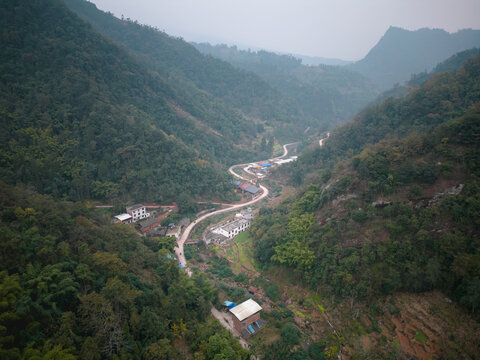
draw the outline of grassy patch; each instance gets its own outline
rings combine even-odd
[[[314,294],[311,294],[311,298],[314,303],[316,303],[317,306],[319,310],[323,313],[326,311],[321,303],[321,298],[318,296]]]
[[[422,345],[425,344],[428,339],[427,338],[425,334],[424,334],[419,330],[417,330],[415,336],[414,336],[416,340],[420,342]]]
[[[231,266],[233,271],[237,274],[242,272],[242,268],[256,272],[256,264],[253,256],[252,239],[248,231],[239,234],[233,241],[226,253],[228,260],[232,262]]]
[[[305,318],[307,315],[298,310],[295,310],[295,313],[300,316]]]

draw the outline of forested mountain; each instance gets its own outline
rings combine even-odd
[[[286,95],[295,100],[304,113],[316,119],[316,126],[325,129],[348,120],[358,111],[373,99],[377,93],[371,83],[358,73],[340,67],[324,65],[314,66],[305,66],[301,64],[301,60],[289,55],[279,55],[265,51],[256,52],[239,50],[234,46],[230,47],[223,45],[213,46],[209,44],[193,44],[204,53],[209,54],[229,62],[235,66],[256,73]]]
[[[455,54],[441,63],[437,64],[431,72],[424,72],[416,74],[412,74],[410,80],[403,85],[397,84],[390,89],[383,92],[375,99],[374,103],[379,104],[391,97],[396,98],[400,98],[406,96],[411,89],[417,87],[421,86],[432,77],[440,73],[448,71],[459,70],[468,59],[480,56],[480,48],[472,48]]]
[[[218,353],[237,359],[246,358],[248,354],[210,314],[210,301],[218,301],[216,292],[201,273],[190,278],[179,269],[172,256],[174,243],[171,238],[147,239],[139,237],[133,229],[122,225],[112,225],[109,218],[96,214],[80,203],[56,202],[47,196],[37,194],[22,187],[13,187],[0,182],[0,358],[5,360],[24,359],[55,359],[59,360],[90,359],[163,359],[214,358]]]
[[[480,300],[480,141],[480,56],[466,62],[463,68],[434,76],[421,87],[402,99],[392,99],[366,109],[351,122],[335,131],[322,148],[311,151],[290,167],[290,173],[298,184],[307,179],[298,198],[292,198],[274,210],[264,209],[251,231],[257,241],[256,257],[265,266],[280,264],[292,269],[311,287],[354,301],[369,299],[399,291],[419,292],[438,288],[471,311],[477,311]],[[471,353],[473,348],[457,350]]]
[[[411,31],[391,26],[380,40],[363,59],[346,67],[361,73],[373,82],[379,89],[384,90],[390,88],[396,83],[402,83],[410,79],[411,74],[431,71],[437,64],[458,52],[480,46],[480,30],[465,29],[452,34],[443,30],[423,28],[415,31]]]
[[[329,58],[313,56],[309,56],[297,54],[292,54],[293,56],[302,60],[302,64],[307,65],[313,66],[324,65],[340,66],[350,64],[354,62],[340,59],[333,58]]]
[[[276,135],[287,140],[295,140],[302,135],[306,127],[312,125],[311,117],[304,115],[295,102],[283,95],[258,76],[250,72],[238,69],[226,62],[209,56],[203,55],[190,44],[179,38],[172,37],[152,27],[141,25],[129,19],[118,19],[111,14],[100,11],[94,4],[81,0],[65,0],[67,6],[89,22],[99,31],[106,36],[123,45],[140,59],[152,70],[159,73],[174,88],[186,86],[190,88],[190,99],[199,96],[205,98],[205,92],[211,95],[210,99],[214,108],[219,107],[221,102],[237,109],[250,118],[263,125],[273,126],[276,131]],[[204,104],[207,109],[209,104]]]
[[[86,23],[68,10],[62,2],[50,0],[37,1],[7,1],[1,3],[0,26],[2,34],[0,41],[0,111],[2,118],[0,125],[1,178],[12,183],[20,182],[33,186],[41,192],[74,199],[109,199],[118,197],[142,200],[170,200],[182,193],[197,196],[225,196],[230,188],[229,179],[217,166],[217,161],[224,164],[243,160],[254,152],[245,149],[257,132],[255,124],[207,95],[189,91],[189,86],[171,85],[168,80],[153,72],[117,45],[98,34]]]

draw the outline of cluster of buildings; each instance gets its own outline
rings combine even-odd
[[[260,189],[247,181],[236,181],[234,184],[237,188],[240,191],[245,194],[250,194],[254,196],[258,194],[260,191]]]
[[[268,175],[269,171],[273,168],[280,165],[296,161],[298,157],[296,156],[291,156],[287,158],[283,158],[269,159],[271,160],[261,162],[248,164],[243,170],[251,175],[255,176],[257,179],[261,179]]]
[[[178,207],[175,204],[171,206],[160,206],[156,205],[146,206],[142,204],[137,204],[126,207],[126,213],[114,216],[114,222],[128,224],[139,222],[140,226],[140,231],[147,236],[171,236],[176,238],[180,237],[182,228],[189,225],[190,221],[188,218],[184,218],[179,221],[178,224],[172,223],[168,224],[168,226],[162,226],[162,221],[173,211],[178,211]],[[153,215],[147,211],[147,208],[161,209],[161,213],[157,215],[156,210],[155,210]]]
[[[236,214],[234,219],[228,222],[208,229],[204,237],[205,241],[207,245],[213,242],[219,245],[225,245],[232,239],[239,234],[247,230],[250,226],[254,218],[254,214],[252,209],[248,208]]]
[[[134,204],[136,205],[128,206],[126,208],[126,213],[120,214],[121,215],[116,215],[115,218],[117,222],[127,224],[134,223],[140,220],[150,217],[150,213],[148,212],[147,211],[145,206],[141,204]]]

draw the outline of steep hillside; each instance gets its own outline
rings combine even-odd
[[[390,27],[381,39],[370,51],[365,58],[353,64],[347,66],[347,68],[360,72],[369,79],[379,88],[383,90],[388,89],[396,83],[402,83],[410,79],[411,75],[425,71],[429,72],[440,62],[460,51],[480,46],[480,30],[462,30],[452,34],[440,29],[423,29],[411,31],[395,27]]]
[[[396,98],[400,98],[406,96],[411,89],[413,88],[422,86],[428,80],[438,74],[448,71],[456,71],[463,67],[466,61],[472,58],[480,56],[480,48],[473,48],[455,54],[441,63],[437,64],[431,72],[424,72],[412,75],[409,81],[402,85],[397,84],[392,88],[383,92],[377,97],[373,103],[380,104],[387,99],[391,97]]]
[[[374,98],[377,92],[371,84],[364,77],[357,73],[340,67],[323,65],[317,66],[305,66],[301,64],[301,60],[288,55],[279,55],[264,51],[255,52],[238,50],[235,46],[231,47],[223,45],[213,46],[209,44],[193,44],[201,51],[229,62],[235,66],[256,73],[286,95],[294,99],[304,113],[316,119],[316,126],[325,129],[342,122],[349,120],[353,115]]]
[[[157,74],[149,70],[117,45],[101,36],[58,1],[8,1],[1,4],[0,75],[0,112],[2,119],[0,126],[1,177],[11,183],[21,182],[58,197],[109,199],[118,197],[142,200],[162,200],[171,199],[183,192],[189,195],[209,197],[226,195],[230,187],[228,177],[217,169],[216,162],[229,163],[242,160],[253,153],[235,146],[256,134],[255,126],[236,113],[206,97],[194,96],[188,91],[188,87],[172,86]]]
[[[290,169],[297,184],[301,183],[308,173],[315,169],[320,169],[326,167],[333,167],[335,163],[349,156],[358,154],[366,145],[375,143],[387,137],[397,137],[402,138],[417,133],[432,131],[435,127],[465,114],[473,106],[480,101],[480,58],[476,57],[467,61],[461,69],[434,75],[418,89],[413,89],[406,97],[398,99],[388,98],[383,103],[371,106],[362,111],[349,123],[333,131],[323,150],[316,147],[311,151],[305,153]]]
[[[130,20],[120,20],[112,15],[98,10],[94,4],[81,0],[65,0],[66,5],[93,25],[93,27],[106,36],[123,45],[145,63],[151,69],[157,72],[168,81],[174,88],[176,83],[188,83],[192,88],[192,94],[196,96],[205,92],[226,104],[239,110],[244,114],[258,122],[272,126],[277,130],[276,134],[292,140],[303,134],[303,130],[312,123],[308,117],[304,116],[295,102],[284,96],[255,74],[235,68],[226,62],[202,54],[191,45],[181,39],[170,36],[152,27],[144,26]]]
[[[63,360],[86,359],[182,359],[230,354],[236,358],[246,358],[247,353],[229,333],[210,317],[210,301],[215,301],[216,293],[202,274],[189,278],[172,259],[174,242],[169,238],[143,239],[132,229],[123,225],[110,223],[110,219],[90,210],[83,203],[56,202],[47,196],[37,194],[22,187],[12,187],[0,182],[0,329],[0,358],[9,360],[24,359],[54,359]]]
[[[379,351],[386,341],[401,340],[400,349],[404,354],[415,355],[395,330],[384,328],[375,319],[375,302],[385,302],[385,296],[402,292],[417,293],[436,289],[464,307],[466,316],[478,317],[478,305],[480,301],[480,166],[480,57],[467,62],[461,70],[438,75],[403,100],[389,100],[380,106],[371,107],[349,124],[334,132],[324,147],[301,157],[292,169],[304,168],[306,172],[292,174],[308,182],[297,195],[274,209],[263,209],[251,230],[256,246],[256,258],[264,267],[283,266],[323,297],[335,296],[353,315],[356,302],[370,306],[372,328],[382,334],[370,347]],[[426,349],[437,356],[448,352],[452,358],[475,358],[476,347],[458,347],[452,336],[443,349]],[[391,323],[400,326],[400,336],[421,337],[420,323],[429,331],[428,318],[416,323],[402,323],[394,316]],[[356,335],[345,341],[351,349],[360,349]]]

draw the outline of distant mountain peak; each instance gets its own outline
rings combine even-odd
[[[352,69],[358,71],[371,80],[381,89],[386,89],[397,83],[402,83],[410,79],[412,74],[430,70],[439,63],[458,52],[471,48],[480,46],[480,30],[464,29],[452,34],[442,29],[421,28],[416,30],[410,30],[395,26],[390,26],[379,41],[362,60],[348,66]]]

